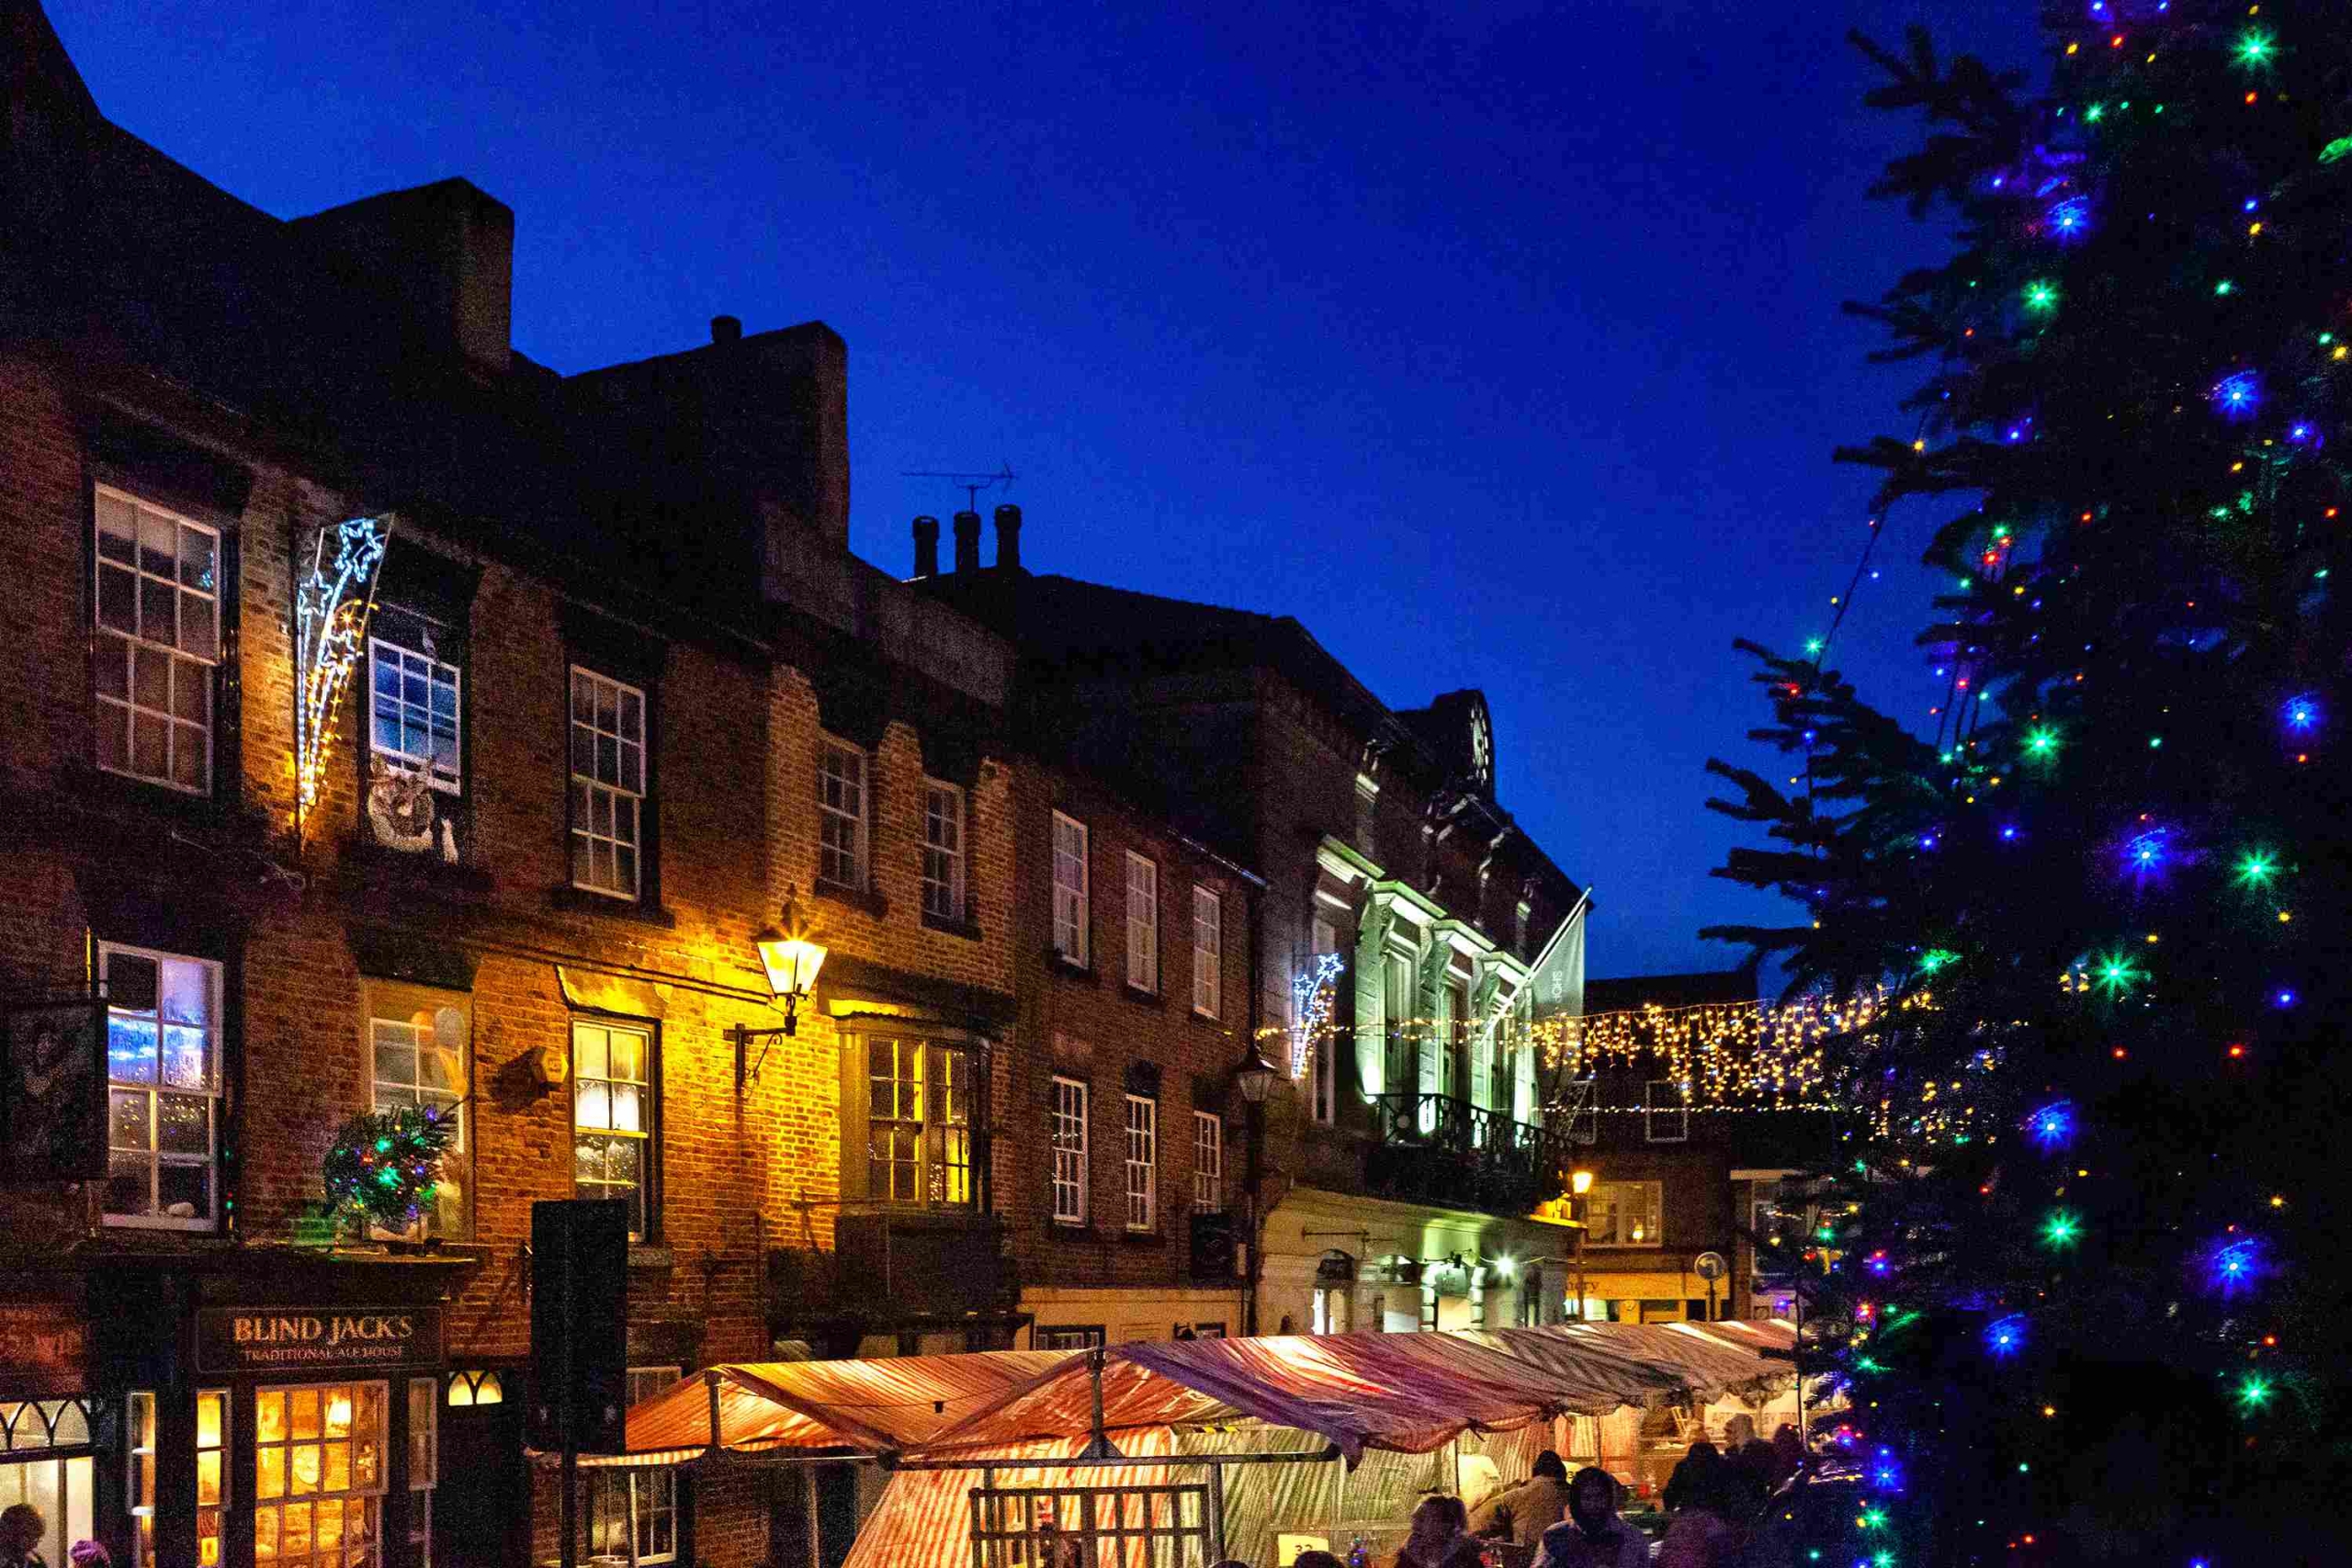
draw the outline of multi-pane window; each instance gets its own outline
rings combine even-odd
[[[0,1511],[12,1511],[19,1505],[29,1506],[40,1515],[40,1528],[30,1535],[28,1548],[36,1560],[62,1565],[69,1562],[68,1550],[72,1543],[93,1537],[95,1508],[92,1408],[85,1399],[0,1404],[0,1450],[7,1461],[0,1463]],[[152,1484],[140,1527],[153,1539]],[[133,1514],[140,1515],[134,1494]]]
[[[381,637],[369,638],[372,754],[394,771],[423,776],[435,789],[456,794],[463,786],[459,745],[459,694],[461,676],[458,667]]]
[[[1079,1350],[1099,1348],[1104,1345],[1106,1337],[1104,1326],[1098,1325],[1077,1326],[1037,1327],[1033,1333],[1033,1344],[1039,1350]]]
[[[634,900],[640,896],[643,813],[646,786],[646,707],[643,691],[574,665],[571,671],[571,878],[576,887]]]
[[[215,531],[102,486],[96,492],[96,586],[97,716],[96,757],[100,768],[198,794],[210,789],[213,679],[220,645],[220,535]]]
[[[437,1424],[439,1380],[435,1376],[411,1378],[407,1384],[408,1416],[408,1465],[409,1509],[407,1526],[410,1557],[417,1568],[431,1568],[432,1506],[437,1484],[438,1441]]]
[[[1412,960],[1405,954],[1391,953],[1385,956],[1384,996],[1386,1032],[1384,1062],[1384,1089],[1388,1094],[1417,1092],[1413,1021],[1415,1007],[1415,974]]]
[[[844,888],[862,891],[865,887],[868,795],[866,776],[867,758],[863,750],[829,739],[820,744],[819,755],[818,795],[820,811],[819,879]]]
[[[229,1392],[221,1388],[198,1392],[196,1440],[198,1562],[209,1565],[222,1562],[223,1522],[228,1495]],[[126,1411],[129,1442],[127,1484],[130,1510],[134,1521],[133,1568],[154,1568],[158,1561],[155,1540],[157,1469],[158,1463],[157,1394],[150,1390],[130,1393]],[[30,1499],[9,1497],[5,1478],[0,1480],[0,1506]],[[87,1534],[86,1525],[69,1533],[69,1540]],[[85,1514],[89,1506],[85,1489],[78,1506]]]
[[[649,1031],[576,1019],[572,1027],[572,1071],[575,1108],[575,1190],[581,1198],[623,1200],[628,1203],[631,1238],[641,1239],[649,1231],[654,1103],[652,1071],[653,1042]]]
[[[1660,1208],[1662,1186],[1657,1182],[1618,1182],[1595,1184],[1586,1198],[1587,1244],[1593,1247],[1656,1247],[1661,1245]]]
[[[964,919],[965,858],[964,794],[956,786],[926,779],[922,886],[923,912],[942,920],[959,921]]]
[[[100,951],[108,1010],[109,1150],[104,1219],[110,1224],[187,1230],[213,1229],[218,1211],[215,1165],[220,1081],[220,971],[211,962],[103,943]]]
[[[1080,1081],[1057,1077],[1053,1079],[1050,1138],[1053,1154],[1052,1199],[1055,1223],[1084,1225],[1088,1217],[1089,1180],[1089,1086]]]
[[[1156,863],[1129,852],[1125,857],[1126,893],[1126,982],[1131,987],[1148,992],[1158,992],[1159,977],[1159,924]]]
[[[582,1512],[581,1562],[600,1558],[648,1564],[673,1562],[678,1551],[677,1471],[665,1468],[590,1471]],[[630,1367],[627,1372],[627,1397],[630,1406],[659,1393],[681,1381],[678,1367]],[[630,1538],[634,1519],[634,1551]]]
[[[953,1207],[970,1205],[974,1197],[972,1161],[972,1073],[970,1054],[954,1047],[916,1040],[876,1037],[867,1039],[868,1092],[867,1196],[875,1201]]]
[[[1651,1079],[1645,1083],[1645,1139],[1651,1143],[1680,1143],[1688,1140],[1690,1112],[1689,1097],[1682,1082],[1671,1079]]]
[[[1328,1023],[1317,1031],[1312,1040],[1311,1112],[1316,1121],[1329,1124],[1335,1118],[1337,1041],[1335,1032]],[[1338,938],[1335,927],[1329,921],[1318,917],[1312,921],[1311,937],[1313,950],[1319,963],[1320,956],[1338,952]],[[1337,985],[1337,979],[1324,981],[1325,985]]]
[[[1195,1213],[1218,1213],[1226,1207],[1222,1179],[1223,1125],[1221,1115],[1197,1111],[1193,1114],[1193,1206]]]
[[[1157,1100],[1147,1097],[1127,1095],[1125,1100],[1125,1183],[1126,1205],[1126,1230],[1146,1233],[1156,1228]]]
[[[373,1017],[369,1021],[372,1063],[372,1103],[377,1111],[413,1107],[432,1110],[447,1120],[455,1131],[435,1188],[435,1203],[419,1217],[418,1233],[423,1235],[463,1238],[468,1233],[469,1208],[463,1170],[469,1133],[464,1111],[468,1075],[468,1022],[462,1008],[445,1007],[400,1018]]]
[[[1193,1010],[1213,1019],[1221,1015],[1222,943],[1220,895],[1195,886],[1193,895]]]
[[[381,1562],[381,1496],[386,1487],[387,1385],[381,1382],[264,1388],[255,1393],[254,1560],[280,1568],[373,1568]]]
[[[1057,811],[1053,816],[1053,928],[1056,951],[1067,961],[1084,967],[1090,961],[1091,905],[1089,874],[1089,830],[1085,825]]]

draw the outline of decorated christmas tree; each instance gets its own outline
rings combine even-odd
[[[1790,925],[1713,930],[1784,970],[1792,992],[1890,993],[1870,1025],[1839,1042],[1849,1161],[1813,1191],[1802,1366],[1846,1403],[1824,1438],[1859,1468],[1860,1501],[1794,1523],[1798,1564],[2344,1562],[2324,1541],[2345,1533],[2343,1231],[2331,1157],[2346,1100],[2346,944],[2352,942],[2352,6],[2338,1],[2078,0],[2045,8],[2046,84],[1939,58],[1921,34],[1898,50],[1856,39],[1886,77],[1871,102],[1923,118],[1927,135],[1873,189],[1956,233],[1957,251],[1855,310],[1883,324],[1882,358],[1921,368],[1894,434],[1839,455],[1883,473],[1871,529],[1915,528],[1947,586],[1919,639],[1940,701],[1915,726],[1870,705],[1830,664],[1835,647],[1757,655],[1779,770],[1712,766],[1736,788],[1714,807],[1763,831],[1717,873],[1800,906]]]

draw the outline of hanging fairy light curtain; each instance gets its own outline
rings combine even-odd
[[[353,667],[365,651],[367,627],[374,604],[378,572],[392,529],[390,516],[355,518],[317,529],[309,539],[309,560],[297,588],[295,605],[298,778],[296,816],[298,833],[317,796],[331,746],[334,715]]]
[[[1672,1010],[1657,1006],[1544,1021],[1532,1027],[1546,1068],[1560,1077],[1578,1079],[1600,1066],[1629,1066],[1645,1056],[1665,1067],[1661,1076],[1679,1083],[1692,1103],[1719,1103],[1730,1100],[1806,1100],[1827,1084],[1824,1043],[1836,1037],[1866,1029],[1891,1006],[1918,1006],[1925,998],[1916,993],[1897,1003],[1883,989],[1840,1002],[1808,997],[1775,1006],[1759,1002],[1710,1003]]]

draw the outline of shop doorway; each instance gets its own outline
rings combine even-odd
[[[516,1372],[488,1371],[454,1372],[448,1382],[439,1421],[439,1480],[432,1503],[432,1562],[439,1568],[495,1568],[528,1559],[530,1510],[523,1460],[522,1420],[525,1404]]]

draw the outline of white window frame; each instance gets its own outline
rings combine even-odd
[[[1157,1229],[1158,1101],[1151,1097],[1125,1094],[1125,1188],[1126,1203],[1125,1228],[1129,1233],[1150,1233]]]
[[[653,1467],[586,1472],[594,1482],[583,1490],[583,1506],[580,1511],[580,1560],[583,1562],[615,1542],[596,1535],[600,1520],[609,1530],[616,1526],[624,1535],[613,1555],[629,1556],[625,1536],[630,1513],[630,1493],[635,1492],[636,1562],[649,1565],[675,1562],[678,1553],[679,1507],[676,1469]],[[627,1404],[630,1406],[673,1387],[684,1379],[680,1366],[630,1366],[626,1371]],[[667,1550],[658,1550],[666,1531]],[[607,1508],[618,1517],[605,1517]]]
[[[1679,1081],[1669,1079],[1649,1079],[1645,1084],[1645,1136],[1646,1142],[1656,1144],[1677,1144],[1688,1141],[1690,1114],[1688,1092]]]
[[[569,667],[571,886],[605,897],[633,902],[643,897],[649,712],[644,690],[575,663]],[[609,884],[595,879],[595,861],[601,852],[614,868]],[[602,742],[611,741],[615,759],[610,779],[603,777]],[[605,695],[611,696],[614,727],[607,730],[599,720]],[[633,697],[638,719],[634,739],[628,733],[627,712]],[[619,852],[629,851],[629,874],[620,875]],[[589,699],[587,719],[580,714],[583,682]],[[590,773],[579,771],[584,739]],[[587,856],[588,874],[582,872],[583,850]]]
[[[103,745],[96,750],[100,769],[191,795],[211,795],[217,702],[216,679],[222,644],[223,538],[220,530],[112,487],[98,485],[94,506],[92,625],[98,648],[97,720],[123,727],[120,763],[108,763]],[[169,579],[147,570],[138,540],[148,518],[173,529],[173,571]],[[210,541],[212,585],[182,582],[183,533],[196,534]],[[166,749],[161,775],[137,769],[137,728],[140,716],[163,726]],[[132,537],[129,561],[108,553],[102,514],[110,503],[130,507]],[[165,667],[163,708],[140,703],[137,664],[148,658],[162,659]],[[183,649],[183,629],[191,605],[210,620],[210,655]],[[109,624],[106,615],[107,582],[130,579],[129,626]],[[175,711],[182,665],[194,667],[194,693],[202,700],[200,719]],[[175,765],[182,744],[201,748],[200,783],[179,783]],[[173,623],[169,630],[146,624],[150,583],[171,602]],[[105,677],[109,638],[124,645],[123,683],[119,694],[108,691]]]
[[[827,885],[863,893],[868,887],[871,803],[871,761],[866,750],[827,734],[820,738],[817,761],[817,794],[820,814],[818,880]]]
[[[150,1204],[159,1201],[161,1170],[167,1167],[201,1168],[207,1172],[208,1213],[193,1217],[177,1217],[157,1213],[136,1214],[102,1213],[103,1224],[109,1226],[207,1233],[217,1228],[220,1206],[220,1140],[222,1089],[222,975],[218,962],[122,943],[100,942],[98,961],[102,976],[114,954],[147,959],[157,965],[156,1008],[134,1012],[109,1000],[107,1017],[109,1039],[108,1117],[109,1168],[117,1156],[144,1155]],[[152,1021],[156,1032],[155,1078],[151,1082],[116,1078],[112,1074],[110,1043],[118,1012],[130,1021]],[[181,1099],[200,1099],[205,1101],[209,1145],[203,1156],[161,1150],[161,1100],[166,1094]],[[200,1027],[207,1036],[205,1081],[202,1087],[167,1086],[164,1079],[163,1030]],[[164,968],[170,964],[196,964],[204,977],[206,1017],[196,1025],[165,1018],[163,1012]],[[145,1092],[146,1146],[142,1151],[115,1145],[114,1097]]]
[[[1193,1006],[1194,1012],[1210,1019],[1220,1018],[1222,1003],[1222,897],[1217,892],[1196,885],[1193,890]]]
[[[369,754],[396,773],[423,777],[432,789],[453,795],[463,793],[463,669],[394,638],[369,637],[368,702]],[[446,772],[435,761],[432,741],[435,717],[432,703],[436,688],[445,685],[449,692],[448,732],[455,767]],[[379,725],[388,717],[395,724],[404,744],[387,748],[379,738]],[[406,682],[413,678],[424,682],[426,701],[421,709],[406,696]],[[382,711],[388,700],[379,684],[388,663],[399,690],[390,697],[390,715]],[[420,751],[406,749],[413,729],[425,739],[425,749]]]
[[[1193,1209],[1195,1213],[1220,1213],[1226,1208],[1223,1183],[1223,1117],[1218,1113],[1195,1110],[1193,1113]]]
[[[437,1480],[439,1449],[437,1423],[442,1382],[436,1374],[407,1379],[403,1393],[408,1402],[408,1464],[409,1514],[407,1530],[412,1560],[416,1568],[432,1568],[432,1506]]]
[[[374,1016],[372,1003],[368,1021],[368,1049],[372,1110],[437,1107],[454,1119],[455,1131],[438,1185],[444,1194],[456,1186],[456,1225],[450,1225],[446,1205],[421,1214],[415,1226],[403,1231],[384,1231],[386,1235],[470,1239],[470,1196],[460,1180],[449,1174],[449,1163],[462,1163],[469,1151],[469,1102],[470,1088],[470,1021],[464,1008],[449,1006],[435,1010],[435,1038],[428,1038],[413,1019]],[[458,1087],[455,1091],[430,1087],[420,1081],[403,1081],[385,1075],[380,1053],[388,1043],[398,1049],[403,1042],[415,1055],[410,1080],[422,1080],[425,1050],[438,1050],[437,1034],[443,1011],[458,1014],[467,1040],[457,1049]]]
[[[1057,810],[1052,813],[1053,932],[1056,950],[1066,962],[1085,969],[1091,965],[1091,942],[1090,834],[1088,825]]]
[[[1593,1248],[1654,1249],[1664,1246],[1662,1183],[1656,1181],[1597,1182],[1587,1196],[1585,1209],[1589,1227],[1584,1245]],[[1642,1212],[1626,1218],[1625,1195],[1633,1194]],[[1604,1236],[1595,1221],[1605,1208],[1611,1219]],[[1637,1225],[1645,1232],[1638,1239],[1630,1235]]]
[[[1052,1080],[1050,1138],[1053,1156],[1051,1181],[1052,1218],[1057,1224],[1081,1226],[1087,1223],[1089,1209],[1089,1085],[1080,1080],[1056,1076]]]
[[[290,1556],[279,1551],[267,1560],[305,1568],[316,1561],[374,1565],[381,1562],[384,1506],[392,1462],[390,1446],[391,1382],[360,1378],[330,1384],[275,1384],[255,1390],[256,1402],[283,1397],[288,1407],[280,1440],[262,1443],[258,1417],[252,1445],[256,1453],[256,1487],[251,1514],[256,1520],[263,1512],[277,1515],[282,1531],[285,1510],[332,1498],[360,1501],[370,1521],[366,1556],[354,1557],[348,1545],[333,1553],[313,1551]],[[362,1390],[373,1390],[379,1425],[370,1435],[377,1445],[376,1474],[371,1485],[351,1484],[330,1494],[325,1485],[325,1448],[330,1441],[346,1443],[351,1450],[347,1478],[356,1482],[357,1455],[362,1439],[357,1418]],[[321,1437],[300,1439],[293,1435],[293,1403],[305,1393],[316,1395],[321,1404]],[[266,1448],[283,1454],[282,1490],[265,1498],[261,1494],[259,1454]],[[347,1438],[328,1440],[323,1434],[334,1393],[345,1393],[353,1403]],[[301,1451],[311,1449],[320,1450],[320,1474],[312,1491],[296,1491]],[[352,1539],[346,1528],[343,1540]]]
[[[1335,1030],[1328,1023],[1312,1043],[1311,1077],[1311,1113],[1315,1122],[1330,1125],[1336,1119],[1336,1063],[1337,1043]],[[1339,952],[1338,929],[1333,922],[1317,913],[1311,921],[1310,943],[1317,957]],[[1336,987],[1340,982],[1336,978],[1329,983]],[[1332,1017],[1339,1016],[1335,1005]]]
[[[922,912],[943,920],[960,922],[966,919],[966,794],[959,786],[933,779],[924,778],[924,832],[922,879]]]
[[[1133,989],[1156,995],[1159,987],[1159,921],[1158,899],[1158,863],[1148,857],[1130,851],[1125,853],[1126,919],[1126,984]]]
[[[571,1021],[570,1049],[572,1066],[571,1170],[576,1191],[582,1196],[627,1197],[633,1193],[638,1213],[632,1217],[631,1240],[641,1240],[652,1233],[655,1222],[658,1153],[659,1041],[653,1030],[601,1017],[574,1017]],[[634,1141],[639,1151],[634,1184],[604,1179],[590,1182],[594,1193],[581,1192],[577,1172],[579,1145],[583,1138]],[[625,1078],[612,1076],[610,1055],[613,1036],[631,1036],[642,1043],[643,1077]],[[603,1034],[606,1071],[602,1075],[584,1073],[579,1066],[582,1031]],[[616,1086],[637,1089],[637,1127],[623,1127],[613,1112]],[[604,1122],[582,1122],[581,1116],[591,1085],[605,1085],[606,1099]]]

